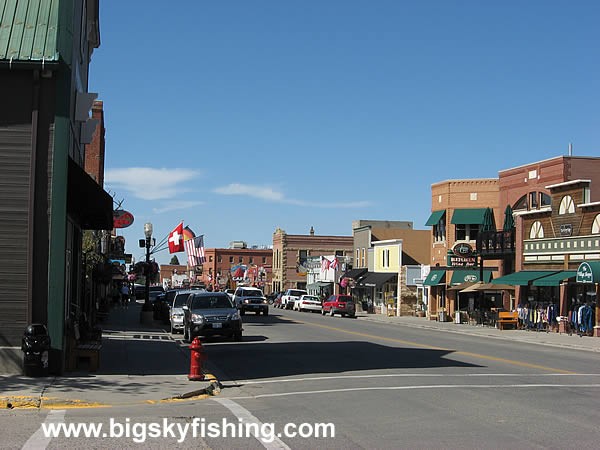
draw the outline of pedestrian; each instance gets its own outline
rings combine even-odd
[[[122,309],[128,309],[129,299],[129,289],[126,283],[121,288],[121,305]]]

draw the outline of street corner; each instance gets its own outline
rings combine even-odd
[[[219,395],[221,393],[222,385],[216,377],[216,376],[211,373],[205,372],[202,382],[203,386],[193,390],[168,398],[156,402],[151,400],[146,403],[160,403],[179,402],[200,400]],[[197,383],[197,381],[193,381],[193,383]]]

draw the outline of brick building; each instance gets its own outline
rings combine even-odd
[[[104,180],[105,146],[105,132],[104,119],[103,102],[97,100],[93,102],[92,111],[92,120],[98,121],[97,127],[93,135],[92,142],[86,145],[85,164],[85,171],[101,186],[103,186]]]
[[[206,286],[213,285],[218,285],[220,289],[231,288],[235,288],[238,281],[234,280],[235,273],[230,269],[240,266],[245,266],[247,279],[245,281],[250,284],[254,284],[262,289],[266,293],[270,293],[270,288],[268,280],[272,267],[272,261],[273,253],[271,249],[263,248],[229,248],[223,249],[213,248],[205,249],[206,262],[201,266],[196,274],[196,281],[203,282]]]
[[[293,288],[306,289],[307,281],[307,274],[306,261],[309,256],[325,256],[330,255],[351,257],[353,252],[353,236],[323,236],[315,235],[312,227],[309,235],[290,235],[278,227],[273,235],[273,265],[272,286],[273,292]]]

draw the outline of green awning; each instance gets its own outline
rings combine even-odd
[[[429,274],[425,280],[423,284],[429,286],[436,286],[444,281],[445,277],[445,270],[431,270]]]
[[[484,222],[484,217],[486,208],[479,208],[475,209],[455,209],[452,217],[451,224],[478,224],[482,225]]]
[[[557,273],[557,271],[522,271],[503,276],[499,278],[492,280],[491,284],[503,284],[515,286],[516,285],[523,286],[527,286],[529,282],[537,279],[552,275]]]
[[[596,261],[588,262],[581,263],[576,273],[576,281],[579,283],[600,283],[600,262]]]
[[[441,210],[437,211],[433,211],[426,223],[425,226],[433,226],[437,225],[445,213],[445,210]]]
[[[480,271],[477,269],[473,270],[454,270],[451,279],[451,285],[456,285],[461,284],[467,282],[475,283],[476,282],[482,281],[486,283],[490,282],[492,274],[491,270],[483,270],[483,280],[480,280]]]
[[[573,270],[568,271],[562,271],[549,276],[538,279],[533,282],[533,286],[559,286],[560,282],[567,279],[574,278],[578,272]]]

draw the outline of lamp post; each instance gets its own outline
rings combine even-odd
[[[145,295],[144,310],[148,311],[150,307],[149,298],[150,276],[150,252],[151,238],[153,230],[152,223],[148,222],[144,224],[144,232],[146,240],[146,264],[145,291]]]

